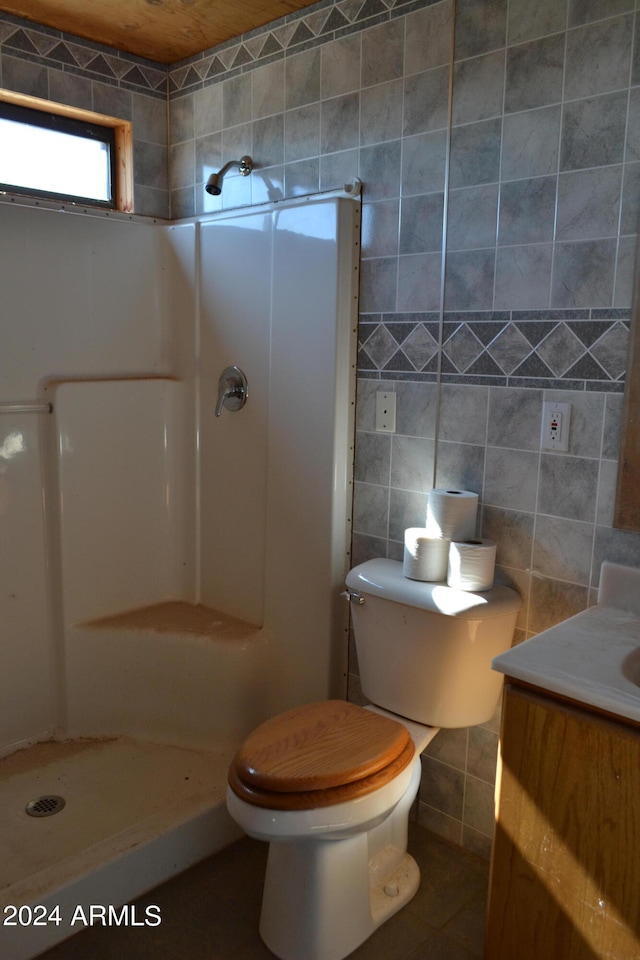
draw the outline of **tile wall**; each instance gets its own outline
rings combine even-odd
[[[376,556],[401,557],[404,528],[423,523],[428,489],[435,485],[468,488],[480,494],[478,533],[498,542],[498,577],[518,589],[524,600],[516,638],[523,639],[584,608],[594,598],[601,559],[640,564],[640,537],[611,527],[640,191],[640,47],[633,0],[458,0],[453,25],[451,1],[326,0],[169,69],[170,134],[168,144],[158,128],[137,150],[136,195],[164,197],[163,151],[169,150],[169,183],[172,218],[337,187],[357,175],[364,183],[354,562]],[[425,759],[419,816],[427,826],[477,851],[487,852],[492,829],[498,717],[484,727],[440,733]],[[50,97],[61,80],[92,94],[106,86],[134,112],[159,94],[128,86],[129,72],[108,81],[82,73],[94,60],[69,70],[7,46],[7,34],[0,32],[3,84],[22,88],[47,71]],[[572,403],[571,441],[567,454],[541,453],[539,439],[542,399],[561,399]],[[211,170],[250,152],[258,169],[249,179],[229,174],[221,198],[210,198],[202,188]],[[382,387],[398,393],[397,431],[393,436],[374,432],[374,393]],[[352,650],[349,696],[359,699],[357,662]]]
[[[166,66],[84,40],[4,13],[0,13],[0,88],[132,121],[134,140],[134,201],[136,213],[159,218],[169,218],[167,104],[167,70]]]

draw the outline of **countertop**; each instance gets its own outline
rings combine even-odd
[[[597,605],[533,637],[495,658],[491,663],[494,670],[537,687],[640,723],[640,570],[606,562],[602,566],[600,586]]]

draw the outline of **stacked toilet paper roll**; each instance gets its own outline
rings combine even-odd
[[[460,590],[481,592],[491,589],[494,579],[496,552],[496,543],[486,539],[469,539],[465,541],[455,541],[450,544],[448,555],[447,585]]]
[[[472,539],[475,534],[476,517],[478,502],[478,494],[469,491],[459,490],[432,489],[428,496],[426,527],[429,536],[454,541],[462,541]]]
[[[409,528],[405,530],[404,543],[403,575],[410,579],[425,581],[440,581],[446,579],[450,540],[429,536],[427,528]]]

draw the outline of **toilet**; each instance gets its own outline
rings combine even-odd
[[[340,699],[302,705],[268,720],[248,736],[230,765],[227,805],[230,814],[248,835],[270,843],[260,919],[260,937],[280,960],[342,960],[412,898],[421,882],[418,867],[407,851],[408,816],[420,786],[421,754],[442,727],[464,727],[486,722],[493,716],[501,691],[502,676],[491,670],[491,659],[510,647],[521,598],[505,585],[480,594],[451,589],[444,583],[429,583],[405,579],[400,562],[376,558],[351,569],[346,579],[363,694],[371,703],[364,708]]]

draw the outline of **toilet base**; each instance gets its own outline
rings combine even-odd
[[[271,951],[282,960],[342,960],[368,938],[377,928],[405,905],[417,892],[420,881],[419,867],[407,852],[408,815],[418,789],[420,768],[419,759],[414,765],[410,786],[387,817],[369,830],[336,840],[310,839],[306,842],[270,842],[260,922],[260,935]]]

